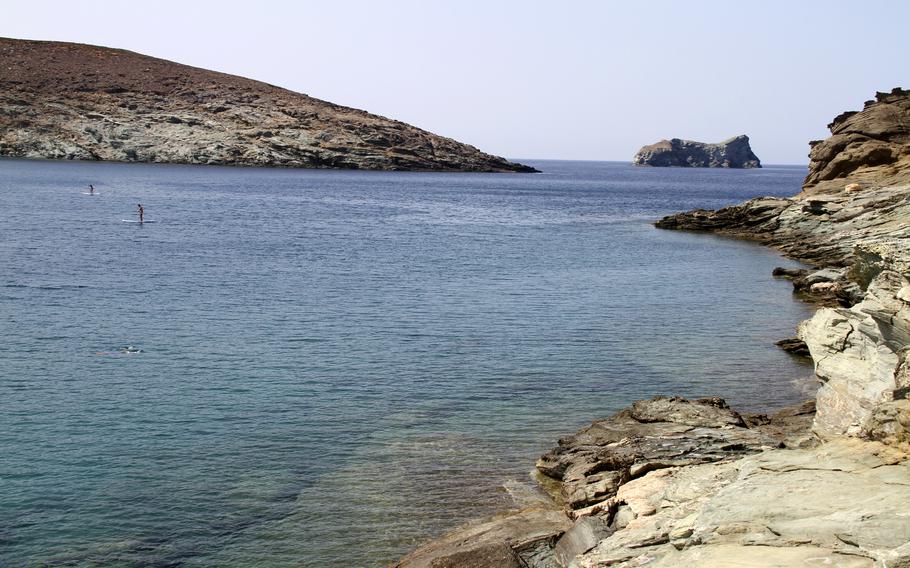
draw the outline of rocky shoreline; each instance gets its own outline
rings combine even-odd
[[[655,224],[660,228],[714,232],[759,241],[815,268],[776,274],[793,279],[795,292],[823,306],[798,328],[798,335],[786,347],[810,352],[820,386],[815,400],[769,415],[740,415],[718,398],[691,400],[661,397],[640,402],[565,439],[538,460],[536,469],[553,502],[462,528],[415,551],[394,565],[401,568],[432,567],[577,568],[643,566],[773,566],[824,565],[886,568],[910,565],[910,418],[910,126],[910,92],[897,89],[868,102],[862,112],[841,114],[831,125],[832,138],[812,144],[810,171],[801,194],[790,199],[762,198],[716,211],[694,211],[670,216]]]

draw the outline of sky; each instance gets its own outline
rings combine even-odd
[[[512,159],[630,160],[639,147],[668,137],[714,142],[745,133],[764,164],[807,164],[808,141],[828,137],[827,124],[844,110],[857,110],[878,91],[910,86],[910,44],[906,34],[910,3],[903,0],[803,0],[748,2],[703,0],[499,1],[322,0],[194,1],[159,0],[155,2],[1,0],[0,37],[79,42],[121,48],[190,65],[248,77],[402,121]]]

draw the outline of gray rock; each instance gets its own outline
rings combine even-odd
[[[677,139],[665,140],[642,147],[633,158],[633,163],[637,165],[664,167],[712,167],[735,168],[761,168],[760,160],[751,150],[748,136],[740,135],[718,143],[714,144]]]
[[[593,548],[602,540],[614,532],[603,518],[595,516],[579,518],[572,527],[558,541],[555,548],[555,558],[559,566],[566,567],[575,556],[586,553]]]

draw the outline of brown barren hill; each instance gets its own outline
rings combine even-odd
[[[123,50],[80,44],[0,38],[0,156],[25,158],[320,168],[501,172],[534,172],[533,168],[482,152],[476,148],[420,129],[407,124],[351,108],[340,106],[258,81],[175,63]]]

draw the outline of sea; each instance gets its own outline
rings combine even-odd
[[[741,411],[768,411],[813,396],[812,369],[776,347],[812,310],[792,296],[791,283],[771,278],[774,266],[799,266],[769,248],[716,235],[658,230],[651,223],[670,212],[730,205],[756,196],[796,194],[807,168],[777,165],[753,170],[642,168],[615,162],[526,161],[542,174],[366,172],[0,160],[0,567],[384,567],[422,542],[473,519],[524,505],[539,498],[531,474],[535,460],[560,438],[639,399],[657,395],[720,396]],[[147,222],[135,223],[140,202]]]

